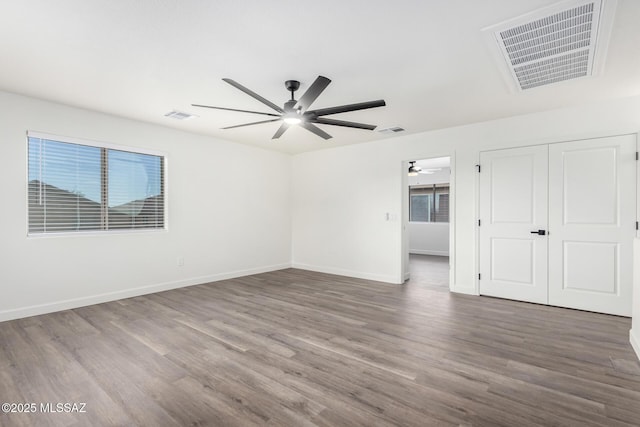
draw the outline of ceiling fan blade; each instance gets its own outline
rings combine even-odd
[[[241,127],[249,126],[253,125],[266,123],[273,122],[281,120],[280,118],[276,118],[278,119],[273,119],[255,122],[225,127],[221,128],[222,129],[229,129]]]
[[[273,136],[272,139],[276,139],[280,138],[283,134],[289,127],[290,126],[288,123],[284,122],[282,124],[277,131]]]
[[[308,122],[301,122],[298,126],[302,127],[319,136],[326,140],[332,138],[332,136],[316,126]]]
[[[240,90],[257,100],[268,106],[276,111],[281,112],[279,113],[284,113],[284,110],[282,108],[261,96],[240,84],[231,79],[227,78],[223,78],[222,80]]]
[[[370,130],[374,130],[377,126],[367,124],[338,120],[321,117],[311,119],[311,123],[316,123],[323,124],[354,128]]]
[[[305,112],[310,106],[317,98],[326,88],[331,82],[331,80],[323,76],[318,76],[314,82],[300,98],[294,108],[301,108],[301,112]]]
[[[371,101],[340,106],[332,107],[309,111],[306,113],[313,114],[316,116],[321,116],[340,113],[373,108],[385,106],[386,104],[384,100],[378,100],[374,101]]]
[[[197,107],[209,108],[214,109],[225,110],[229,111],[240,112],[256,114],[267,115],[267,116],[280,117],[280,115],[271,113],[267,113],[255,111],[236,109],[222,107],[218,107],[205,105],[195,104],[191,104],[192,106]]]

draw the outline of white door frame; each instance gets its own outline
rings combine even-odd
[[[455,219],[456,205],[455,194],[456,190],[455,185],[455,151],[440,153],[433,153],[417,154],[409,159],[401,161],[401,183],[402,187],[401,196],[401,246],[401,278],[400,283],[404,283],[409,277],[409,249],[407,229],[409,220],[408,176],[407,173],[409,165],[409,161],[443,157],[450,157],[449,205],[449,290],[454,292],[455,286],[455,256],[456,252],[455,247]]]
[[[480,160],[480,154],[484,151],[492,151],[511,148],[519,148],[529,146],[546,145],[576,141],[628,135],[633,135],[636,139],[636,151],[640,151],[640,131],[634,132],[613,132],[598,132],[581,135],[566,139],[544,138],[537,141],[530,141],[524,144],[516,144],[511,146],[489,147],[478,151],[476,159],[477,161],[476,168],[481,167]],[[480,249],[479,228],[477,224],[477,220],[480,214],[480,174],[476,173],[474,189],[475,193],[475,229],[474,238],[475,242],[474,289],[474,295],[480,295],[480,280],[478,275],[480,271]],[[636,221],[640,221],[640,161],[636,161]],[[635,233],[636,238],[640,238],[640,230],[637,229]]]

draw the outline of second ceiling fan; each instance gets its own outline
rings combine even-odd
[[[284,85],[291,94],[291,99],[285,102],[282,108],[233,80],[228,78],[221,79],[276,111],[278,114],[197,104],[192,104],[192,106],[264,115],[274,117],[270,119],[221,128],[228,129],[273,122],[282,121],[281,125],[271,139],[277,139],[292,125],[298,125],[319,136],[326,140],[333,137],[315,125],[317,124],[331,125],[368,130],[374,130],[377,126],[368,124],[332,119],[324,116],[335,114],[384,106],[386,105],[384,100],[371,101],[326,108],[309,110],[310,106],[327,87],[332,80],[320,75],[307,90],[297,101],[294,97],[294,93],[300,86],[300,82],[295,80],[287,80]]]

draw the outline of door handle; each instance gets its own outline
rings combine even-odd
[[[530,232],[531,234],[546,235],[546,230],[539,230],[535,231],[532,231]]]

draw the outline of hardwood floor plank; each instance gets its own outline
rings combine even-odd
[[[167,411],[152,397],[158,380],[138,367],[130,364],[122,365],[124,361],[117,350],[106,345],[99,344],[77,350],[76,355],[79,361],[122,410],[133,420],[136,425],[157,425],[178,426],[182,424],[171,417]],[[114,361],[120,362],[114,365]]]
[[[456,425],[460,422],[458,418],[445,412],[432,411],[425,405],[428,401],[426,396],[419,395],[423,403],[418,407],[411,407],[395,397],[378,393],[372,384],[363,379],[366,375],[361,364],[357,361],[343,358],[333,353],[312,346],[309,350],[288,359],[261,356],[258,360],[266,361],[268,365],[281,366],[287,375],[281,378],[292,387],[304,394],[309,393],[309,389],[301,386],[297,379],[303,378],[305,385],[309,384],[316,393],[311,396],[325,405],[331,407],[335,404],[335,399],[339,399],[352,411],[357,409],[371,417],[379,418],[392,425],[396,424],[400,413],[403,425]],[[305,343],[299,343],[300,347],[305,348]],[[244,356],[248,357],[251,351]]]
[[[511,361],[513,362],[509,362],[507,372],[510,377],[530,383],[542,386],[578,397],[585,398],[604,404],[606,412],[613,408],[624,409],[628,407],[640,404],[640,392],[629,390],[611,385],[606,385],[595,383],[593,381],[582,378]],[[639,422],[637,415],[632,419],[619,419],[628,423]]]
[[[176,321],[188,327],[205,335],[224,345],[240,352],[246,352],[249,348],[242,345],[244,344],[231,334],[226,331],[209,325],[205,322],[204,324],[190,319],[177,319]]]

